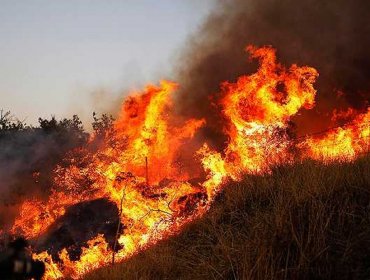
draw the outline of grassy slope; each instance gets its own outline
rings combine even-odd
[[[370,157],[366,156],[351,164],[335,164],[327,166],[311,162],[276,168],[271,175],[259,176],[249,176],[239,183],[230,184],[218,198],[209,212],[202,218],[187,226],[180,235],[165,241],[121,264],[95,271],[85,278],[90,280],[105,279],[331,279],[370,279]]]

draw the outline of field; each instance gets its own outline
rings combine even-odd
[[[370,279],[370,156],[359,157],[354,163],[334,163],[326,165],[312,161],[307,161],[289,166],[275,167],[270,175],[248,175],[239,183],[229,183],[219,195],[208,213],[201,218],[186,226],[180,234],[164,241],[121,264],[100,269],[87,275],[85,280],[110,279]]]

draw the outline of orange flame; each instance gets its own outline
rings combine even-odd
[[[314,137],[309,137],[299,144],[299,147],[303,150],[305,158],[306,157],[326,162],[339,161],[348,161],[353,160],[360,155],[369,151],[370,143],[370,110],[369,108],[366,113],[360,114],[351,122],[346,125],[346,126],[334,128],[321,135]]]
[[[250,46],[246,48],[253,58],[259,59],[260,67],[256,73],[246,76],[242,76],[234,83],[225,82],[222,86],[223,98],[221,102],[224,116],[228,122],[226,132],[229,137],[228,145],[223,159],[219,153],[209,151],[206,147],[200,152],[204,155],[203,164],[206,170],[210,170],[213,175],[207,185],[221,181],[221,174],[236,179],[246,172],[259,172],[268,171],[269,165],[288,159],[288,150],[290,142],[284,130],[288,127],[288,122],[291,116],[295,115],[301,108],[309,109],[313,107],[316,92],[312,86],[318,74],[315,69],[308,67],[300,67],[293,65],[288,69],[277,63],[275,50],[270,47],[256,48]]]

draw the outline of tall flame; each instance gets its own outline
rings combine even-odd
[[[286,131],[290,117],[294,115],[302,108],[309,109],[313,107],[316,92],[313,85],[318,74],[316,70],[310,67],[300,67],[293,65],[288,69],[277,63],[275,50],[270,47],[257,48],[250,46],[246,48],[252,57],[259,60],[260,66],[256,73],[249,75],[241,76],[235,83],[225,82],[222,85],[223,98],[221,102],[223,113],[227,121],[226,126],[226,132],[229,137],[229,141],[222,158],[220,153],[211,151],[205,146],[201,152],[204,156],[203,163],[205,169],[210,170],[213,175],[207,183],[208,189],[213,188],[214,183],[221,181],[221,177],[229,176],[235,180],[239,179],[245,172],[259,172],[268,171],[270,165],[288,159],[290,155],[288,151],[291,143]]]

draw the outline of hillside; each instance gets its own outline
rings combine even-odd
[[[202,218],[187,225],[179,235],[164,241],[121,264],[97,270],[87,275],[85,280],[110,279],[370,279],[370,156],[364,156],[351,163],[338,163],[325,165],[312,161],[308,161],[290,166],[281,166],[274,169],[270,175],[257,176],[247,176],[239,183],[230,183],[218,197],[207,214]]]

